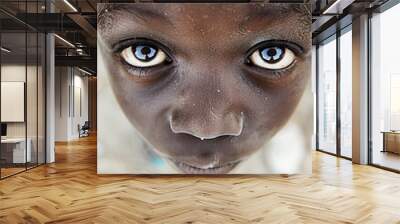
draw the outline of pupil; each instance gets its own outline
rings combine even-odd
[[[268,56],[272,57],[276,55],[277,53],[277,51],[273,48],[271,49],[269,49],[267,53]]]
[[[155,57],[157,53],[157,49],[150,46],[143,45],[139,45],[134,48],[134,52],[133,52],[135,56],[138,60],[147,62],[150,61]]]
[[[285,49],[280,47],[268,47],[261,50],[259,51],[262,59],[268,63],[276,63],[280,61],[283,57],[285,52]]]
[[[149,47],[144,47],[141,49],[141,53],[147,56],[151,51]]]

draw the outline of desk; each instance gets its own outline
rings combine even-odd
[[[383,134],[383,152],[390,152],[400,154],[400,132],[398,131],[385,131],[387,132],[382,132]]]
[[[1,139],[2,150],[1,155],[6,161],[6,162],[11,163],[20,163],[31,162],[31,147],[32,143],[30,138],[28,138],[26,142],[28,143],[25,152],[25,138],[4,138],[6,139]]]

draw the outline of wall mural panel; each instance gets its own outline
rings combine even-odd
[[[98,4],[98,174],[279,174],[310,173],[313,125],[313,99],[311,89],[311,14],[307,4],[209,3],[189,4],[167,3]]]

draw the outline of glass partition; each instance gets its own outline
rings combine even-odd
[[[27,164],[28,169],[29,168],[37,165],[37,155],[38,144],[37,138],[38,126],[37,122],[38,122],[37,116],[38,117],[37,109],[38,104],[37,100],[38,96],[38,90],[37,86],[38,82],[38,68],[37,64],[38,60],[38,51],[37,46],[38,36],[36,32],[28,32],[27,35],[27,50],[28,54],[27,69],[27,78],[26,82],[27,94],[26,102],[27,120],[27,141],[28,143],[27,150],[30,151],[30,159]]]
[[[43,13],[44,1],[0,1],[0,7],[9,13],[0,12],[0,41],[1,51],[0,64],[1,98],[0,96],[1,126],[0,163],[0,177],[1,179],[37,166],[45,162],[45,61],[46,57],[45,46],[45,35],[35,28],[21,21],[27,13]]]
[[[1,145],[1,174],[3,178],[25,170],[26,168],[26,162],[30,162],[31,151],[26,151],[28,145],[26,139],[27,128],[26,121],[26,84],[27,70],[26,63],[27,59],[26,42],[26,32],[19,32],[1,33],[1,40],[2,53],[1,60],[1,116],[2,134]]]
[[[38,53],[37,76],[37,101],[38,105],[37,106],[37,162],[40,166],[40,164],[44,164],[46,159],[45,142],[45,113],[46,115],[45,108],[46,104],[45,103],[46,95],[45,97],[46,92],[45,90],[46,86],[45,81],[46,81],[45,74],[46,56],[45,47],[46,43],[45,34],[41,33],[38,33]]]

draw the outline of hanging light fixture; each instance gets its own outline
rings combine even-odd
[[[8,53],[9,53],[12,51],[4,47],[1,47],[1,49],[0,47],[1,51]]]
[[[68,45],[73,48],[76,48],[76,46],[67,40],[60,36],[56,34],[53,35],[58,38],[58,39],[62,41]]]
[[[76,8],[67,0],[63,0],[65,4],[67,4],[74,12],[78,12],[77,8]]]

